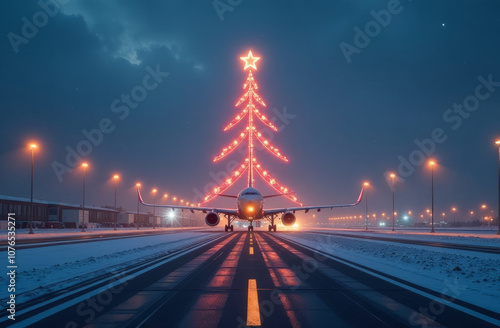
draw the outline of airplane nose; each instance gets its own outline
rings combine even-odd
[[[244,211],[247,216],[252,217],[256,215],[259,208],[258,209],[258,204],[255,202],[247,202],[244,207]]]

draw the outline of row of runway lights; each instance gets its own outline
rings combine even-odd
[[[434,170],[438,163],[432,159],[428,161],[428,165],[431,171],[431,209],[426,209],[427,214],[431,220],[431,232],[434,232],[434,217],[435,219],[434,211]],[[392,230],[394,231],[395,224],[397,213],[395,210],[395,181],[398,176],[394,173],[389,173],[388,177],[391,179],[392,193]],[[499,150],[499,189],[498,194],[499,199],[498,210],[500,213],[500,138],[494,142]],[[368,195],[366,192],[365,201],[366,210],[365,215],[365,224],[367,228],[369,216],[368,212]],[[484,214],[483,219],[491,224],[494,219],[494,215],[492,210],[490,218]],[[333,218],[333,220],[337,220],[356,219],[356,216],[349,216],[347,217]],[[412,213],[408,210],[408,214],[402,217],[404,221],[408,221],[411,217]],[[455,218],[456,218],[457,207],[452,207],[451,210]],[[363,182],[364,189],[368,189],[370,186],[370,182]],[[482,204],[480,207],[484,212],[487,208],[486,204]],[[421,219],[425,219],[425,214],[420,214]],[[442,211],[442,217],[446,218],[446,213]],[[499,220],[499,228],[498,233],[500,236],[500,217]],[[474,216],[474,211],[470,211],[471,216]],[[384,220],[379,225],[385,225]],[[385,217],[385,213],[382,213],[382,217]],[[375,213],[372,218],[376,218]]]
[[[34,160],[35,150],[40,149],[36,143],[30,143],[29,148],[31,152],[31,185],[30,202],[31,206],[30,229],[29,234],[33,234],[33,199],[34,183],[33,185],[34,177]],[[89,166],[88,162],[84,162],[80,164],[80,167],[83,171],[83,180],[82,203],[82,207],[85,211],[85,197],[86,177],[86,173]],[[120,178],[120,174],[113,174],[112,179],[114,186],[114,209],[117,210],[117,185]],[[176,195],[170,198],[174,203],[178,201],[181,206],[186,206],[195,207],[196,205],[178,198]],[[156,196],[158,192],[158,188],[154,188],[150,191],[153,195],[153,200],[155,206],[156,204]],[[169,197],[169,194],[165,193],[164,194],[162,199],[166,201]],[[141,188],[141,183],[137,183],[135,185],[138,189]],[[85,231],[84,224],[82,224],[82,232]],[[154,206],[154,211],[153,215],[155,216],[156,209]],[[114,229],[116,230],[116,218],[115,221],[115,225]],[[173,211],[169,216],[173,217]],[[139,199],[138,201],[138,212],[139,210]]]
[[[29,233],[32,234],[33,208],[33,189],[34,167],[34,153],[38,146],[38,145],[32,142],[29,146],[31,153],[31,210],[30,229]],[[428,163],[431,170],[432,180],[431,178],[432,190],[432,209],[427,209],[426,212],[431,218],[433,227],[434,223],[434,169],[437,164],[435,160],[430,160]],[[390,172],[389,176],[391,179],[392,187],[393,209],[393,213],[392,217],[394,226],[395,219],[397,214],[395,210],[394,198],[395,190],[395,184],[396,174]],[[82,206],[85,210],[85,187],[86,171],[89,165],[86,161],[80,165],[83,170],[83,195]],[[117,183],[120,178],[119,174],[114,174],[112,178],[114,183],[114,189],[115,193],[114,196],[115,204],[114,208],[116,209],[117,189]],[[180,198],[179,202],[181,206],[189,206],[194,207],[197,205],[187,202]],[[156,205],[156,199],[158,191],[157,187],[152,189],[154,205]],[[500,173],[500,139],[495,141],[495,143],[499,148],[499,175]],[[164,201],[168,199],[169,195],[166,192],[163,196]],[[363,187],[367,188],[370,186],[369,182],[365,182]],[[179,199],[175,196],[173,196],[171,200],[175,202]],[[411,216],[405,215],[402,219],[408,220]],[[136,187],[141,189],[141,184],[137,182]],[[486,206],[484,203],[481,208],[486,210]],[[456,212],[456,208],[454,206],[451,211]],[[367,203],[368,194],[364,197]],[[424,213],[419,216],[424,219]],[[345,219],[346,217],[336,218],[334,219]],[[446,213],[442,212],[442,216],[445,217]],[[500,192],[500,178],[499,180],[499,194]],[[474,211],[470,211],[471,215],[474,215]],[[500,219],[499,221],[499,235],[500,233]],[[490,219],[493,222],[493,213]],[[367,211],[365,216],[369,217]],[[485,221],[489,218],[485,216]],[[352,217],[348,218],[352,220]]]
[[[415,216],[411,210],[404,213],[401,218],[405,221],[408,221],[412,219],[416,219],[421,218],[421,219],[430,218],[431,214],[430,209],[426,209],[425,213]],[[479,208],[482,210],[481,217],[483,219],[486,221],[494,221],[493,210],[490,211],[490,216],[486,215],[486,211],[489,207],[485,204],[481,204]],[[331,217],[329,219],[330,221],[343,220],[361,219],[365,218],[365,215],[349,215],[351,216]],[[457,217],[457,207],[452,207],[450,213],[442,212],[440,217],[445,218],[453,216],[453,221],[455,221]],[[371,214],[368,214],[368,219],[372,218],[375,219],[378,217],[388,220],[392,217],[388,216],[384,212],[379,215],[375,213]],[[476,211],[470,211],[466,214],[469,214],[471,219],[475,219]],[[397,220],[398,212],[393,212]]]

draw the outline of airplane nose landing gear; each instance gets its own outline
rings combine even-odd
[[[253,226],[251,222],[249,226],[248,225],[248,229],[249,233],[251,231],[253,231]]]

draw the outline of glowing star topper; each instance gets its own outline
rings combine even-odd
[[[255,70],[257,70],[257,68],[255,64],[259,59],[260,61],[260,57],[253,57],[252,51],[250,50],[247,57],[241,57],[239,58],[245,62],[244,70],[246,70],[248,68],[252,68]]]

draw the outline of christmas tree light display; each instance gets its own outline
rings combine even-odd
[[[256,62],[260,60],[260,57],[254,57],[250,50],[246,57],[239,57],[245,62],[244,71],[250,69],[246,81],[243,86],[245,92],[235,105],[237,108],[246,101],[246,105],[243,109],[223,130],[228,131],[234,127],[246,117],[248,117],[248,121],[247,125],[231,143],[222,149],[221,153],[214,158],[212,162],[218,162],[233,152],[246,139],[248,144],[247,155],[243,163],[221,184],[208,193],[204,199],[202,204],[209,202],[227,190],[241,178],[247,172],[247,183],[251,188],[254,184],[254,170],[273,189],[286,197],[293,202],[301,205],[293,194],[290,189],[284,186],[268,173],[257,160],[254,153],[254,140],[256,140],[270,153],[284,162],[288,162],[287,157],[282,154],[279,149],[271,144],[255,126],[254,117],[257,117],[261,123],[277,133],[277,127],[256,107],[259,105],[266,108],[266,105],[256,91],[258,86],[253,76],[252,70],[257,70]]]

